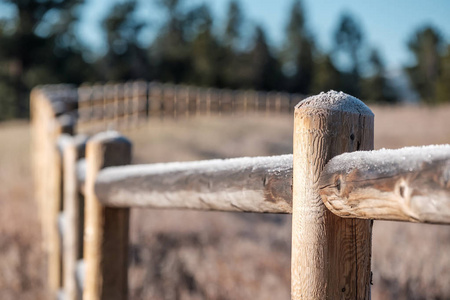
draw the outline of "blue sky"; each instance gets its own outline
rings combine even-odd
[[[406,42],[413,32],[420,26],[430,24],[438,28],[446,41],[450,43],[450,1],[444,0],[421,1],[415,0],[378,0],[374,1],[362,0],[345,0],[337,1],[327,0],[302,1],[306,12],[307,24],[318,42],[319,47],[326,51],[331,47],[333,33],[340,16],[344,12],[350,12],[360,24],[366,38],[367,43],[379,49],[389,69],[398,69],[412,61],[406,46]],[[240,3],[250,24],[260,24],[266,29],[270,42],[276,46],[282,44],[283,32],[288,18],[292,0],[241,0]],[[115,1],[109,0],[87,0],[88,4],[83,13],[83,23],[79,30],[86,43],[96,49],[102,49],[100,30],[98,26],[98,21],[107,11]],[[151,40],[154,36],[158,21],[162,19],[161,11],[150,4],[153,0],[141,0],[140,15],[149,17],[156,22],[153,27],[142,38]],[[205,2],[211,7],[214,16],[219,23],[224,20],[229,0],[212,0],[208,1],[196,0],[184,0],[189,5]]]

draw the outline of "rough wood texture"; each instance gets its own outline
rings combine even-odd
[[[77,240],[78,236],[76,233],[78,226],[79,218],[77,184],[75,169],[75,164],[77,156],[76,146],[72,141],[63,148],[63,178],[64,182],[63,201],[65,219],[63,241],[63,285],[65,296],[67,300],[77,300],[77,295],[75,277],[75,268],[77,257],[76,251],[78,248],[79,241]]]
[[[51,123],[54,118],[49,100],[45,96],[44,92],[39,89],[34,89],[30,96],[30,103],[32,124],[33,136],[33,149],[32,153],[33,157],[33,164],[35,193],[37,202],[42,226],[43,247],[49,259],[53,246],[49,243],[51,234],[51,221],[48,216],[49,210],[46,203],[50,194],[49,179],[53,177],[52,169],[49,164],[52,152],[51,133]],[[47,268],[48,286],[50,291],[55,293],[59,287],[59,279],[53,274],[58,274],[52,265],[50,260],[48,260]]]
[[[100,299],[117,300],[127,299],[127,271],[128,243],[129,209],[125,208],[108,208],[101,205],[94,192],[94,183],[100,169],[110,166],[130,163],[131,157],[131,143],[125,138],[114,132],[107,132],[96,135],[87,143],[86,152],[87,170],[85,186],[85,215],[84,254],[86,266],[86,272],[83,299],[88,300]]]
[[[80,250],[82,242],[80,239],[80,223],[82,223],[80,209],[82,205],[78,190],[79,190],[77,176],[76,163],[79,158],[84,156],[85,145],[87,138],[83,136],[74,137],[67,135],[62,135],[58,141],[63,157],[63,179],[64,183],[63,188],[64,225],[63,244],[63,284],[65,300],[76,300],[82,295],[78,295],[76,280],[76,264],[78,259],[82,257]]]
[[[47,226],[45,222],[46,218],[45,217],[44,202],[46,198],[46,187],[45,185],[48,171],[47,162],[49,150],[48,133],[47,135],[49,125],[48,124],[52,118],[51,110],[49,110],[50,106],[47,102],[44,93],[39,89],[33,89],[30,96],[30,111],[31,119],[32,141],[32,148],[31,152],[32,156],[35,199],[37,201],[40,218],[42,226],[43,247],[47,248]]]
[[[210,210],[285,213],[292,213],[292,155],[284,155],[282,156],[246,158],[192,162],[113,167],[102,170],[97,178],[95,189],[97,197],[104,205],[123,207],[172,208],[184,208]]]
[[[53,144],[48,155],[48,166],[50,169],[47,178],[46,176],[48,190],[47,199],[44,200],[43,206],[46,211],[45,214],[44,221],[47,225],[47,238],[48,260],[49,286],[52,291],[56,288],[59,289],[62,285],[62,253],[61,249],[62,241],[59,233],[58,224],[58,216],[62,209],[62,189],[63,185],[62,176],[62,158],[56,143],[56,137],[63,133],[63,127],[56,126],[55,132],[60,134],[55,135],[55,139],[50,139],[49,142]]]
[[[295,107],[293,181],[292,263],[291,268],[291,299],[370,299],[371,220],[342,219],[328,211],[323,203],[319,194],[319,176],[327,161],[336,155],[346,152],[373,149],[373,114],[361,101],[348,95],[331,91],[304,100]]]
[[[31,93],[30,98],[31,114],[33,137],[32,147],[34,180],[36,199],[38,203],[39,211],[43,225],[43,236],[46,241],[48,227],[46,222],[47,218],[46,215],[45,202],[48,197],[48,180],[50,171],[49,164],[50,155],[53,145],[52,141],[55,115],[52,109],[50,101],[46,96],[43,90],[35,88]]]
[[[326,166],[320,180],[320,193],[325,204],[332,212],[341,217],[406,221],[428,223],[441,223],[450,224],[450,145],[438,146],[411,147],[395,150],[383,150],[357,153],[351,156],[345,154],[333,158]]]
[[[33,134],[33,161],[36,196],[38,203],[42,224],[43,238],[43,245],[47,253],[48,286],[51,293],[55,295],[62,284],[61,245],[61,241],[58,229],[58,216],[62,207],[62,192],[61,188],[62,180],[62,163],[60,154],[58,150],[56,142],[60,134],[67,133],[72,134],[74,129],[73,119],[66,117],[57,117],[66,110],[71,108],[71,104],[75,101],[71,91],[74,91],[68,86],[53,86],[52,88],[48,87],[34,88],[30,96]]]

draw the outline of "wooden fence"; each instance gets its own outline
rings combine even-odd
[[[252,112],[281,113],[288,113],[293,112],[294,105],[304,98],[302,95],[277,92],[269,92],[221,90],[210,88],[201,88],[189,86],[162,84],[155,82],[148,83],[140,81],[121,84],[85,85],[78,88],[78,107],[71,112],[77,116],[77,132],[83,132],[94,133],[102,130],[135,128],[150,118],[177,118],[216,114],[247,114]]]
[[[77,132],[78,125],[83,122],[82,111],[97,111],[95,100],[85,107],[82,99],[85,87],[78,90],[70,86],[47,86],[34,89],[31,95],[33,130],[33,151],[36,192],[43,224],[43,234],[48,256],[48,277],[50,290],[61,299],[127,299],[129,208],[167,208],[292,214],[292,245],[291,290],[292,299],[370,299],[371,263],[371,235],[373,219],[450,224],[450,145],[373,151],[374,116],[368,107],[354,97],[333,91],[308,98],[296,104],[294,114],[294,144],[293,155],[145,165],[130,165],[132,142],[115,131],[101,132],[89,137]],[[166,103],[179,103],[178,88],[162,91],[166,98],[153,101],[151,88],[144,93],[135,93],[135,107],[144,107],[138,100],[145,94],[146,118],[153,116],[179,115],[180,110],[171,108],[166,115]],[[89,87],[91,95],[97,88],[103,96],[100,110],[105,115],[139,119],[139,112],[122,115],[116,104],[110,110],[108,104],[130,91],[109,85]],[[224,107],[223,92],[222,97],[210,99],[206,112],[219,114]],[[191,114],[189,100],[185,101],[184,112]],[[194,97],[197,109],[202,100]],[[73,113],[78,109],[80,118]]]

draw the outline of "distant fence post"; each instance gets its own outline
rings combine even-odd
[[[83,205],[79,190],[76,165],[78,160],[82,157],[84,157],[85,147],[87,136],[81,136],[73,137],[66,135],[61,135],[59,142],[61,146],[63,161],[63,205],[64,209],[63,244],[63,287],[65,300],[77,300],[82,296],[78,294],[76,279],[76,265],[78,260],[82,258],[82,241],[80,235],[80,226],[83,222],[81,209]]]
[[[33,137],[33,162],[36,193],[42,223],[44,246],[47,253],[47,265],[48,287],[51,293],[55,295],[62,285],[61,242],[58,226],[58,219],[62,206],[62,165],[61,156],[57,147],[57,140],[60,135],[64,133],[73,134],[75,127],[75,118],[69,113],[74,109],[74,105],[77,101],[73,88],[69,86],[44,87],[34,88],[30,96]]]
[[[326,209],[318,192],[318,182],[320,174],[325,165],[332,157],[345,152],[373,149],[373,115],[369,108],[356,98],[342,93],[331,91],[301,101],[295,108],[294,131],[293,196],[292,245],[291,283],[291,296],[293,300],[304,299],[370,299],[371,225],[371,220],[344,219],[336,216]],[[339,186],[339,178],[335,178]]]
[[[48,262],[49,284],[52,291],[57,291],[61,289],[63,285],[62,266],[62,232],[59,226],[59,218],[61,214],[63,203],[63,163],[62,154],[58,148],[57,141],[58,137],[63,134],[73,135],[75,126],[74,119],[68,115],[62,115],[54,120],[54,135],[50,141],[51,145],[48,154],[48,164],[49,172],[46,179],[47,181],[48,193],[44,203],[46,212],[43,221],[47,227],[47,239],[46,239],[48,254]]]
[[[87,300],[100,299],[118,300],[127,299],[127,270],[128,246],[129,208],[111,208],[102,206],[94,194],[94,186],[96,177],[100,169],[110,166],[129,164],[131,159],[131,144],[127,139],[115,132],[106,132],[98,134],[88,141],[86,148],[86,161],[87,165],[85,187],[85,222],[84,245],[84,256],[86,267],[85,272],[83,298]]]

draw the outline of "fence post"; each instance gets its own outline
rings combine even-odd
[[[82,157],[84,157],[85,145],[87,137],[83,136],[72,137],[67,135],[62,135],[60,138],[63,160],[63,205],[64,209],[63,244],[63,276],[64,300],[75,300],[79,298],[76,280],[76,266],[78,259],[82,258],[82,242],[80,236],[80,223],[83,223],[81,210],[82,204],[82,200],[80,196],[78,182],[76,166],[78,160]]]
[[[292,243],[291,284],[291,296],[293,300],[304,299],[370,299],[371,225],[371,220],[346,219],[339,218],[326,209],[318,192],[318,182],[320,174],[327,161],[333,157],[344,152],[373,149],[373,112],[358,99],[340,92],[330,91],[301,101],[295,108],[294,129],[293,196]],[[340,178],[335,178],[338,185]]]
[[[49,287],[52,293],[58,292],[61,288],[63,284],[62,273],[62,238],[59,226],[59,219],[62,208],[62,193],[63,181],[62,174],[63,170],[62,161],[62,154],[58,148],[57,141],[58,137],[63,134],[73,135],[75,124],[73,118],[68,115],[63,115],[59,117],[52,119],[53,124],[52,128],[51,137],[48,141],[49,147],[47,154],[47,164],[48,172],[45,176],[47,192],[43,204],[45,208],[44,217],[43,221],[46,227],[46,239],[49,283]]]
[[[97,174],[104,167],[129,164],[131,159],[131,143],[127,139],[115,132],[105,132],[96,135],[88,141],[86,148],[86,161],[87,165],[85,187],[85,222],[84,245],[84,256],[86,265],[83,296],[85,300],[101,299],[118,300],[127,298],[127,273],[129,208],[115,208],[103,207],[95,196],[94,187]]]
[[[61,241],[58,226],[58,219],[62,204],[61,198],[62,172],[62,166],[61,157],[57,145],[58,136],[64,133],[73,134],[75,126],[73,115],[65,114],[58,116],[60,112],[67,112],[68,107],[65,101],[70,94],[71,89],[63,89],[59,90],[42,87],[33,89],[30,97],[33,128],[33,150],[37,153],[33,153],[34,175],[36,190],[36,196],[38,201],[43,233],[44,246],[47,253],[47,265],[48,287],[51,293],[56,295],[62,284],[62,280],[61,273],[62,269],[61,260]]]
[[[31,150],[33,166],[33,173],[35,196],[38,206],[40,216],[40,220],[42,224],[42,232],[43,240],[47,241],[46,227],[44,221],[44,203],[46,196],[45,180],[47,176],[42,176],[43,174],[47,174],[49,168],[46,159],[49,151],[48,130],[50,127],[49,123],[53,120],[54,116],[51,112],[49,101],[45,97],[44,92],[39,88],[35,88],[31,91],[30,98],[30,106],[32,137],[32,150]]]

